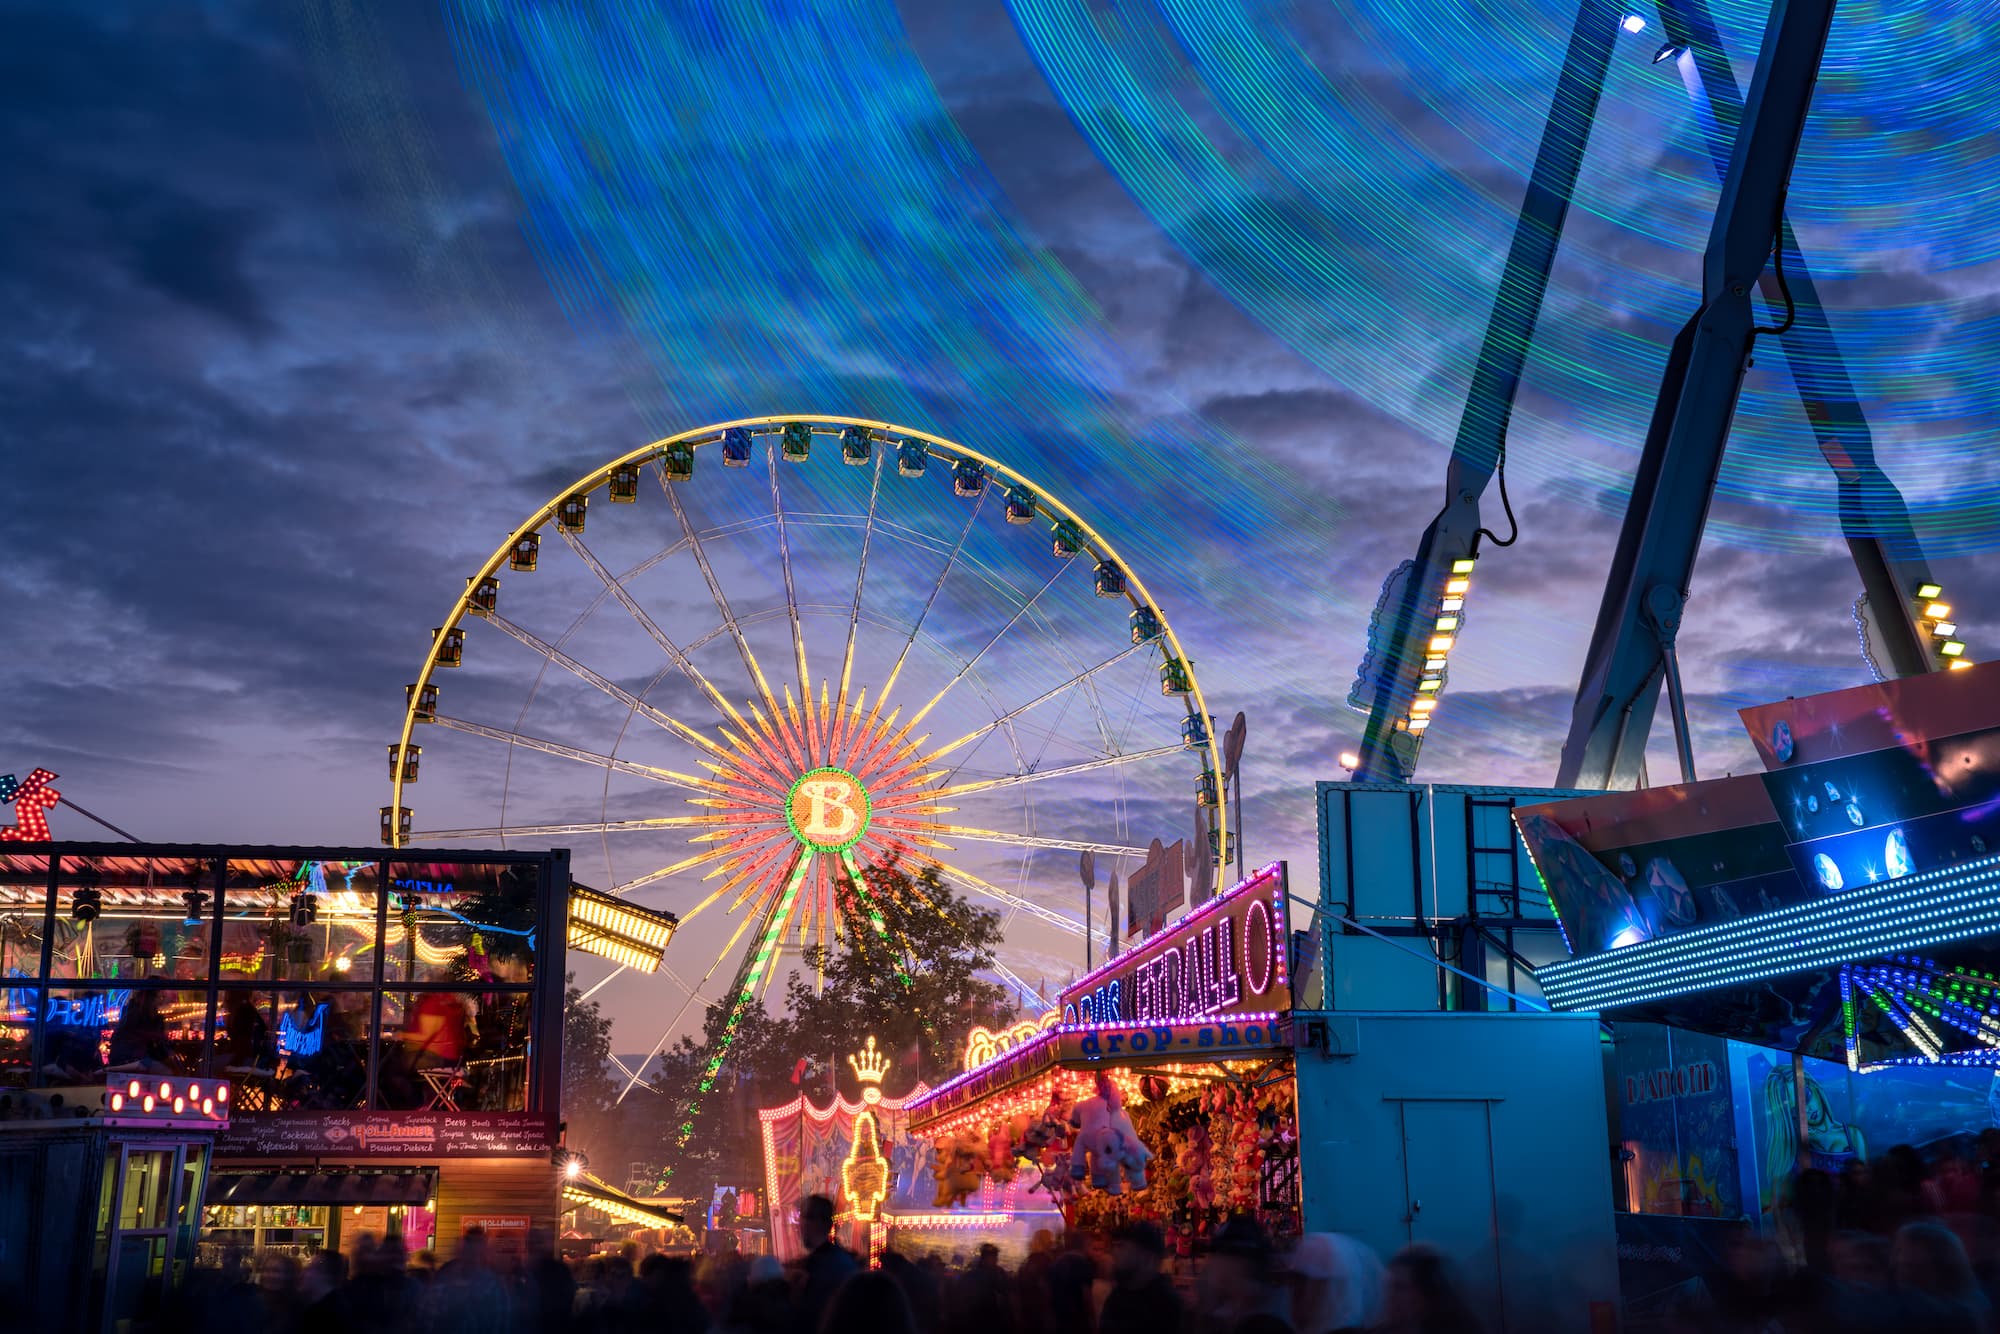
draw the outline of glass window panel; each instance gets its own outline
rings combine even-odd
[[[524,983],[532,979],[533,934],[537,927],[538,868],[533,864],[441,863],[390,863],[391,906],[384,955],[386,981]]]
[[[204,1146],[190,1144],[185,1149],[181,1190],[178,1202],[177,1225],[184,1225],[188,1223],[200,1202],[205,1184],[203,1169],[206,1151]]]
[[[526,1110],[529,1000],[527,993],[430,992],[384,994],[383,1068],[378,1091],[378,1105],[391,1109]]]
[[[126,1154],[122,1194],[119,1207],[119,1228],[125,1230],[162,1228],[166,1225],[173,1156],[171,1149],[143,1150],[133,1149]]]
[[[0,1086],[21,1087],[29,1084],[33,1026],[40,1004],[41,992],[34,988],[0,988]]]
[[[56,1084],[90,1078],[109,1071],[155,1075],[191,1073],[199,1069],[207,1032],[207,995],[206,990],[104,987],[58,987],[47,991],[41,1081]]]
[[[372,982],[379,864],[371,862],[259,861],[235,859],[228,862],[224,892],[223,981]]]
[[[10,979],[39,976],[47,892],[47,858],[22,856],[0,856],[0,975]]]
[[[270,990],[228,987],[218,997],[217,1038],[209,1075],[232,1081],[235,1111],[350,1110],[364,1105],[372,1001],[370,992],[357,990],[315,991],[303,989]]]
[[[206,981],[209,970],[212,864],[198,859],[108,856],[89,858],[63,858],[58,877],[58,898],[50,977],[59,979]],[[189,921],[190,891],[203,894],[195,920]],[[86,921],[82,902],[95,896],[96,918]]]

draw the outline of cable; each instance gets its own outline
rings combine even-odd
[[[1505,548],[1513,545],[1520,537],[1520,526],[1512,509],[1506,481],[1506,444],[1503,438],[1496,462],[1496,471],[1499,493],[1504,512],[1510,525],[1510,535],[1503,540],[1491,531],[1483,527],[1475,531],[1472,556],[1477,557],[1479,538],[1490,539],[1495,547]]]
[[[1796,307],[1784,274],[1784,216],[1786,196],[1781,194],[1778,206],[1778,217],[1775,233],[1773,266],[1775,278],[1785,302],[1786,312],[1783,322],[1775,326],[1753,326],[1752,334],[1781,335],[1791,328],[1796,318]]]

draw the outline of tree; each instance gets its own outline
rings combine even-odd
[[[664,1053],[653,1085],[678,1114],[668,1117],[660,1153],[681,1193],[761,1180],[762,1148],[757,1109],[782,1104],[799,1093],[791,1078],[802,1057],[816,1066],[803,1086],[821,1100],[836,1086],[852,1097],[858,1090],[843,1061],[870,1034],[895,1063],[891,1085],[906,1089],[920,1080],[934,1086],[956,1072],[971,1027],[1004,1022],[1014,1015],[1007,991],[979,974],[993,967],[1001,932],[998,914],[973,906],[944,882],[933,864],[912,875],[894,860],[864,869],[862,885],[846,902],[837,944],[809,948],[787,982],[781,1014],[754,1007],[727,1034],[728,1004],[710,1005],[700,1041],[688,1036]],[[703,1071],[726,1041],[725,1059],[715,1089],[699,1099],[691,1118],[677,1112],[691,1104]]]
[[[957,1072],[966,1039],[973,1025],[991,1025],[1013,1017],[1008,991],[979,975],[994,966],[1002,936],[998,914],[972,905],[943,881],[935,865],[926,865],[913,877],[893,861],[863,870],[866,891],[883,920],[858,911],[848,923],[844,948],[807,950],[805,960],[814,977],[793,973],[786,992],[793,1047],[801,1054],[838,1063],[869,1034],[898,1063],[893,1077],[909,1086],[920,1080],[934,1086]]]
[[[611,1020],[602,1015],[597,1000],[585,1001],[571,974],[567,976],[564,1004],[562,1073],[560,1106],[567,1128],[567,1145],[591,1158],[595,1172],[613,1180],[621,1147],[617,1142],[617,1085],[611,1074]]]

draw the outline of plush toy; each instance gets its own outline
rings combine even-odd
[[[989,1128],[987,1146],[987,1171],[994,1181],[1002,1184],[1011,1183],[1017,1175],[1015,1152],[1008,1121],[997,1121]]]
[[[977,1132],[968,1131],[937,1142],[932,1172],[937,1185],[934,1204],[942,1208],[957,1206],[978,1190],[986,1168],[986,1152],[984,1140]]]
[[[1188,1178],[1189,1198],[1196,1207],[1203,1210],[1213,1209],[1215,1202],[1215,1185],[1212,1172],[1212,1155],[1213,1141],[1205,1125],[1198,1122],[1189,1128],[1187,1144],[1181,1155],[1181,1165]]]
[[[1146,1189],[1145,1165],[1151,1154],[1124,1111],[1121,1097],[1109,1078],[1101,1071],[1097,1074],[1095,1095],[1078,1103],[1070,1119],[1078,1131],[1071,1155],[1071,1179],[1081,1181],[1088,1177],[1093,1187],[1113,1195],[1121,1194],[1128,1184],[1135,1192]]]
[[[1231,1158],[1227,1200],[1232,1209],[1243,1211],[1254,1209],[1257,1203],[1260,1167],[1262,1156],[1257,1110],[1251,1098],[1238,1096],[1231,1108]]]

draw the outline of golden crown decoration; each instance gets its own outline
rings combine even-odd
[[[849,1063],[857,1078],[863,1085],[880,1084],[891,1063],[886,1055],[878,1051],[875,1037],[871,1035],[866,1038],[863,1050],[848,1057]]]

